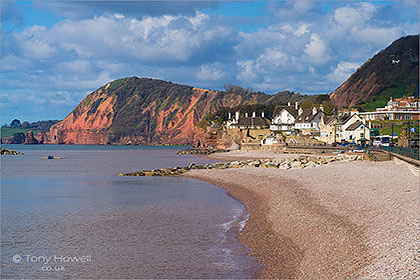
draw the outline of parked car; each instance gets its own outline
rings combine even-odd
[[[385,147],[390,146],[390,136],[388,135],[380,135],[382,136],[377,136],[374,138],[373,145],[375,147],[379,147],[383,146]]]

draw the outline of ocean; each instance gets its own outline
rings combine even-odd
[[[260,265],[253,257],[248,256],[249,250],[239,243],[236,236],[247,220],[247,210],[240,202],[231,197],[221,188],[204,182],[182,177],[120,177],[117,173],[176,166],[185,166],[191,163],[208,163],[213,161],[200,156],[175,154],[181,147],[121,146],[6,145],[2,147],[23,152],[23,156],[1,156],[1,278],[145,278],[150,279],[165,278],[253,278]],[[39,159],[48,155],[60,156],[64,159]]]

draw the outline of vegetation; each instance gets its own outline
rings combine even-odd
[[[382,135],[392,135],[392,133],[396,133],[397,136],[401,136],[403,127],[403,125],[396,125],[392,127],[388,127],[379,129],[379,134]]]
[[[22,123],[18,119],[14,119],[9,125],[3,125],[1,128],[1,137],[9,137],[14,135],[18,133],[26,133],[31,130],[36,134],[39,132],[44,132],[49,131],[50,127],[54,124],[58,122],[58,120],[54,120],[40,121],[30,123],[26,121]]]
[[[14,135],[18,133],[24,133],[24,134],[31,130],[32,129],[13,128],[3,126],[2,128],[1,126],[1,137],[9,137]],[[34,132],[34,136],[35,135],[42,130],[32,130]]]
[[[155,104],[157,108],[153,110],[156,115],[162,111],[167,110],[174,104],[179,104],[180,109],[184,104],[188,103],[190,98],[193,93],[193,88],[189,86],[179,85],[159,80],[132,77],[134,78],[120,79],[118,85],[114,87],[113,94],[117,97],[117,101],[114,107],[115,114],[112,126],[112,134],[114,139],[118,139],[125,136],[139,135],[144,136],[150,140],[154,137],[154,132],[157,125],[156,118],[151,117],[151,112],[146,108]],[[173,112],[164,119],[164,123],[167,124],[175,117],[177,112]]]
[[[397,137],[402,135],[402,131],[409,128],[409,126],[412,127],[417,127],[417,131],[418,131],[420,123],[420,121],[416,120],[410,120],[412,121],[404,120],[382,120],[378,121],[372,121],[373,126],[378,128],[380,136],[381,135],[392,135],[392,132],[396,133]]]
[[[400,84],[400,85],[389,88],[383,90],[381,94],[373,97],[372,101],[369,102],[364,104],[360,105],[360,108],[364,111],[375,111],[377,107],[378,108],[382,108],[386,106],[388,102],[391,97],[394,99],[399,98],[406,96],[412,96],[415,94],[414,90],[415,90],[412,85],[408,85]]]
[[[129,78],[122,78],[124,79],[119,79],[112,82],[110,86],[111,89],[114,89],[121,85],[124,81],[128,79]]]
[[[366,111],[372,111],[379,107],[385,106],[390,97],[397,98],[405,96],[419,96],[419,65],[418,61],[419,51],[419,35],[413,36],[406,36],[395,41],[389,46],[370,59],[364,64],[341,86],[334,92],[334,100],[341,106],[348,106],[355,103],[359,109]],[[373,87],[375,90],[371,92],[370,91]]]

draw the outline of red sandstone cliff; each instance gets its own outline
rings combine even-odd
[[[142,79],[134,77],[114,81],[102,87],[90,94],[62,121],[52,126],[48,134],[48,143],[57,144],[193,144],[196,122],[204,118],[207,114],[215,112],[219,108],[225,106],[234,106],[247,103],[254,103],[264,101],[268,96],[262,93],[240,94],[231,93],[195,88],[152,79]]]

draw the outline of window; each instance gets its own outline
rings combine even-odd
[[[360,138],[364,138],[364,133],[360,133]]]

